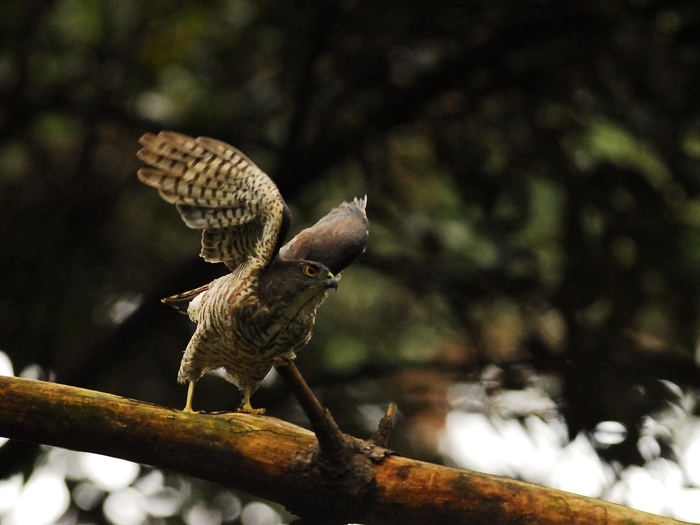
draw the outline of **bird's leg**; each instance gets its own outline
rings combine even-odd
[[[192,408],[192,403],[195,381],[190,380],[189,384],[186,403],[185,409],[184,407],[183,411],[186,412],[194,412]]]
[[[242,413],[246,413],[259,415],[263,415],[265,412],[265,408],[255,409],[253,408],[250,402],[250,398],[251,394],[249,386],[243,388],[244,401],[242,406],[238,408],[237,412]]]

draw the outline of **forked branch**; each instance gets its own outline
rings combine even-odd
[[[372,524],[492,523],[496,524],[523,523],[556,524],[567,523],[645,524],[668,525],[679,522],[606,502],[494,476],[438,466],[393,455],[372,443],[352,439],[373,471],[369,488],[362,479],[340,501],[329,499],[322,490],[294,490],[295,485],[306,486],[303,480],[310,472],[299,465],[313,465],[317,441],[313,433],[274,418],[237,413],[216,415],[186,413],[112,395],[57,384],[0,376],[0,436],[108,455],[183,473],[278,502],[312,520],[322,514],[326,523],[340,523],[350,515],[356,522]],[[305,515],[305,509],[315,508],[315,512]]]

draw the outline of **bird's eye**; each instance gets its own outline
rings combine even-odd
[[[316,267],[309,265],[305,265],[303,269],[303,273],[307,276],[312,278],[317,276],[318,274],[318,270]]]

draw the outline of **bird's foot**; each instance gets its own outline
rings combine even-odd
[[[253,408],[250,402],[250,390],[244,388],[244,398],[242,406],[237,409],[237,413],[245,413],[257,415],[262,415],[266,412],[264,408],[256,409]]]
[[[256,415],[263,415],[265,414],[265,410],[264,408],[260,408],[256,409],[249,405],[248,407],[244,406],[238,408],[236,412],[239,413],[244,413]]]

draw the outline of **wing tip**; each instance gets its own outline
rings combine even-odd
[[[157,141],[157,136],[152,133],[148,132],[142,135],[138,140],[138,142],[144,146],[148,146],[154,142],[156,139]]]

